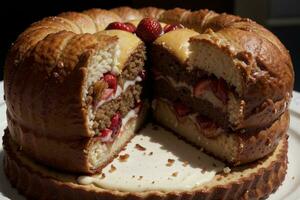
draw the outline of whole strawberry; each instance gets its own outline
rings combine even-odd
[[[181,29],[185,27],[181,24],[168,24],[164,26],[164,33],[166,33],[170,31],[176,30],[177,29]]]
[[[134,31],[135,33],[135,29],[136,29],[134,25],[130,23],[114,22],[110,23],[106,28],[106,30],[118,29],[121,30],[133,33]]]
[[[143,18],[145,19],[141,20],[137,27],[136,32],[137,36],[141,38],[144,42],[150,43],[152,42],[158,37],[162,34],[163,30],[159,22],[156,20],[152,18]]]
[[[132,33],[136,32],[136,26],[133,24],[129,22],[126,22],[125,25],[127,25],[130,30],[131,34]]]

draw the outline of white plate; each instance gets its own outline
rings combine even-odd
[[[290,107],[291,113],[291,122],[289,132],[289,147],[288,156],[289,162],[287,175],[282,185],[275,193],[271,194],[268,200],[300,200],[300,160],[298,155],[300,152],[300,93],[294,93],[294,97]],[[3,155],[2,140],[3,130],[6,126],[6,121],[5,114],[6,106],[0,102],[0,138],[1,136],[0,152],[0,200],[6,200],[10,199],[19,200],[25,200],[15,189],[11,187],[3,172]]]

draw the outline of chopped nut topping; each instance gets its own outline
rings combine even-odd
[[[172,166],[175,161],[174,159],[168,159],[168,163],[165,165],[169,167]]]
[[[183,166],[185,167],[190,163],[188,161],[184,161]]]
[[[113,165],[111,165],[111,167],[109,171],[111,173],[115,171],[116,169],[117,168]]]
[[[129,157],[129,154],[123,154],[125,155],[120,155],[119,157],[119,161],[122,162],[126,162]]]
[[[147,149],[139,144],[137,144],[136,143],[135,148],[141,151],[145,151]]]
[[[106,176],[103,172],[101,175],[101,179],[104,179]]]
[[[176,172],[172,173],[173,178],[174,177],[177,177],[178,173],[179,172]]]

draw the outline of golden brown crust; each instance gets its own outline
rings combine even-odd
[[[144,17],[148,17],[152,18],[159,19],[160,17],[165,11],[166,10],[154,7],[147,7],[139,9],[139,11],[143,16]]]
[[[99,31],[104,30],[106,26],[110,23],[118,21],[122,21],[122,20],[118,15],[113,12],[111,12],[107,10],[102,9],[98,9],[94,8],[95,9],[90,9],[82,12],[87,15],[91,18],[92,18],[97,27],[97,31]]]
[[[287,110],[283,115],[268,128],[260,131],[256,133],[248,134],[239,133],[237,138],[239,146],[238,153],[236,159],[232,161],[234,165],[238,165],[252,161],[256,160],[269,154],[276,148],[279,142],[285,135],[288,129],[289,125],[289,113]]]
[[[123,21],[140,20],[144,17],[142,13],[140,12],[139,11],[139,10],[131,8],[132,7],[123,6],[125,7],[120,7],[109,10],[117,14],[122,20]]]
[[[173,9],[167,10],[163,13],[161,15],[159,19],[161,21],[165,23],[170,23],[168,24],[177,23],[181,23],[183,22],[183,18],[190,13],[191,13],[190,11],[180,8],[175,8]]]
[[[66,12],[58,15],[58,16],[69,20],[75,23],[76,25],[80,30],[80,32],[85,33],[93,33],[97,32],[97,28],[98,28],[96,24],[95,24],[93,19],[88,15],[83,13],[75,12]]]
[[[287,139],[284,137],[276,150],[269,157],[249,165],[237,168],[232,168],[232,171],[228,174],[221,173],[216,175],[213,180],[189,191],[180,191],[164,192],[160,191],[138,192],[123,192],[115,190],[108,190],[90,185],[79,185],[76,181],[76,176],[60,173],[34,163],[23,154],[16,150],[10,139],[8,134],[4,134],[3,141],[5,150],[4,161],[4,167],[5,173],[12,184],[16,188],[29,199],[108,199],[132,199],[136,200],[149,199],[156,199],[160,200],[169,199],[191,200],[202,199],[208,200],[217,199],[222,199],[226,200],[233,199],[263,199],[278,188],[284,179],[287,167]]]

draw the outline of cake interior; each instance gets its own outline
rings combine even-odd
[[[117,62],[108,70],[95,72],[91,74],[97,74],[98,78],[92,81],[88,81],[88,85],[86,91],[85,106],[88,107],[89,117],[89,126],[94,135],[99,135],[102,130],[111,126],[111,118],[113,118],[115,113],[119,113],[123,117],[132,109],[136,107],[140,104],[141,100],[140,96],[142,91],[141,82],[143,81],[144,69],[143,69],[145,57],[144,47],[141,45],[132,53],[125,64],[123,72],[119,73],[113,70],[117,68]],[[99,64],[96,69],[106,68]],[[102,60],[109,60],[112,58],[106,58]],[[114,60],[119,56],[115,55]]]
[[[243,115],[243,111],[245,104],[241,99],[235,86],[230,84],[221,77],[218,76],[203,69],[196,68],[190,69],[187,63],[182,64],[174,55],[165,48],[160,46],[153,46],[153,67],[152,71],[155,81],[155,96],[168,99],[173,102],[179,101],[184,103],[189,107],[186,109],[198,111],[225,129],[235,129]],[[216,62],[214,66],[220,64]],[[157,61],[159,57],[161,59]]]
[[[88,67],[88,71],[87,84],[83,90],[84,106],[88,112],[88,122],[92,145],[90,145],[88,158],[92,169],[96,169],[102,166],[106,163],[110,161],[113,157],[132,137],[138,126],[136,125],[141,117],[141,112],[144,102],[142,95],[142,87],[145,77],[144,63],[145,59],[145,48],[143,44],[138,45],[130,54],[121,70],[119,65],[120,51],[118,44],[108,48],[103,52],[99,52],[92,60]]]

